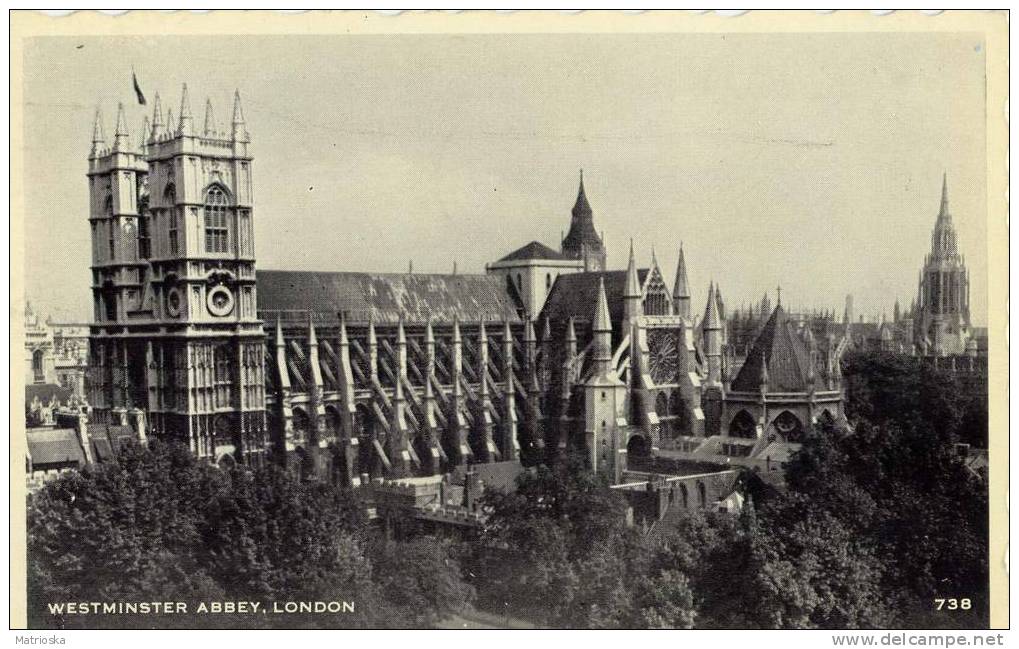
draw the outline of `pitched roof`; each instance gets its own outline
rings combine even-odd
[[[31,457],[33,466],[39,468],[49,465],[61,465],[76,464],[80,466],[85,464],[85,456],[74,429],[30,429],[26,431],[28,451]]]
[[[537,260],[563,260],[567,258],[564,255],[537,241],[533,241],[527,244],[503,257],[498,261]]]
[[[519,301],[500,276],[493,275],[403,274],[399,273],[375,274],[351,272],[318,272],[263,270],[256,273],[259,311],[311,311],[336,316],[342,312],[349,321],[398,322],[402,315],[408,322],[426,322],[429,318],[444,322],[458,318],[462,321],[473,322],[481,316],[493,321],[518,320]]]
[[[600,281],[604,281],[605,292],[610,317],[613,323],[619,322],[623,315],[623,298],[626,280],[626,271],[606,271],[566,274],[559,275],[548,296],[542,311],[542,316],[561,323],[571,317],[581,321],[592,321],[598,304]],[[644,285],[649,271],[648,269],[637,269],[640,286]]]
[[[58,403],[64,404],[68,402],[72,395],[72,390],[61,385],[50,383],[44,383],[40,384],[29,384],[25,386],[26,395],[26,404],[30,405],[37,396],[41,403],[46,405],[55,397]]]
[[[766,368],[769,392],[807,392],[810,355],[804,343],[794,331],[782,306],[778,304],[767,322],[762,328],[736,378],[731,385],[733,391],[754,392],[759,391],[762,375]]]

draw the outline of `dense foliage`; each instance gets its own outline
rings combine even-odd
[[[134,447],[123,450],[117,464],[102,464],[62,478],[30,497],[28,510],[29,598],[30,626],[37,627],[332,627],[417,627],[430,625],[471,603],[473,591],[463,583],[452,545],[426,537],[408,541],[390,540],[367,525],[362,509],[349,492],[319,482],[305,482],[275,466],[226,473],[195,460],[186,448],[154,442],[148,448]],[[48,602],[157,602],[188,602],[188,615],[49,615]],[[292,601],[354,601],[354,612],[273,614],[270,603]],[[258,601],[266,614],[195,614],[199,602]]]
[[[748,504],[740,518],[708,512],[691,514],[668,528],[646,535],[624,524],[623,502],[574,462],[524,476],[516,493],[493,495],[486,504],[493,510],[489,542],[478,549],[472,572],[486,575],[476,581],[480,605],[558,627],[837,628],[924,627],[978,627],[987,625],[988,535],[986,477],[969,469],[955,450],[955,442],[985,439],[978,412],[983,405],[963,392],[950,373],[928,368],[912,359],[874,353],[847,358],[845,373],[849,389],[848,413],[852,431],[834,426],[813,430],[788,466],[786,491],[753,490],[768,496]],[[970,599],[970,610],[937,610],[935,598]]]

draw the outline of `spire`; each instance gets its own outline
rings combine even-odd
[[[150,141],[158,139],[163,133],[163,116],[160,97],[157,91],[154,98],[154,107],[151,127],[151,131],[149,134]]]
[[[139,137],[139,150],[143,152],[147,143],[150,133],[150,124],[148,116],[144,116],[143,122],[143,126],[140,132]]]
[[[204,123],[204,137],[213,137],[217,134],[213,108],[211,98],[207,98]]]
[[[716,330],[720,329],[720,325],[716,300],[715,287],[713,281],[709,284],[709,289],[702,329],[706,331],[711,330]]]
[[[129,147],[129,135],[126,123],[123,104],[119,102],[115,130],[114,151],[126,151]]]
[[[612,332],[611,324],[608,307],[604,282],[604,278],[599,278],[599,289],[596,308],[594,316],[592,330],[595,332]]]
[[[689,298],[690,297],[688,280],[682,243],[681,242],[673,293],[673,299]]]
[[[193,117],[191,111],[188,89],[186,82],[182,88],[182,95],[180,108],[179,127],[181,135],[187,136],[194,135]]]
[[[950,217],[949,210],[948,201],[947,178],[947,172],[943,172],[943,182],[939,214],[939,218],[945,218]]]
[[[173,112],[171,107],[167,110],[165,130],[165,135],[170,137],[174,137],[177,133],[177,129],[174,122],[174,117]]]
[[[525,343],[536,342],[534,326],[530,318],[525,318],[525,324],[524,335],[523,340]]]
[[[585,264],[592,255],[601,259],[604,252],[603,243],[594,226],[592,210],[587,198],[581,170],[580,182],[575,204],[571,212],[572,216],[569,231],[561,240],[562,253],[573,259],[585,259]]]
[[[341,314],[340,320],[339,331],[340,346],[343,347],[349,346],[349,341],[345,321],[345,317]]]
[[[105,143],[105,137],[102,122],[102,118],[101,109],[97,107],[95,114],[92,137],[92,145],[90,155],[92,157],[96,157],[98,153],[102,150]]]
[[[235,90],[234,99],[232,122],[233,125],[240,125],[245,123],[239,92],[239,90]]]
[[[574,219],[584,216],[591,217],[593,213],[587,198],[586,195],[583,179],[583,170],[580,168],[580,177],[578,193],[572,212]]]
[[[640,297],[641,293],[636,267],[633,243],[631,238],[628,266],[626,273],[625,285],[623,297],[626,298]]]
[[[314,324],[314,319],[313,314],[309,311],[309,319],[308,342],[309,346],[317,346],[317,339],[316,330]]]
[[[240,99],[239,90],[235,90],[232,123],[232,140],[240,142],[249,142],[249,137],[245,127],[245,120]]]

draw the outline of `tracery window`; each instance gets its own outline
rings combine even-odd
[[[231,407],[233,380],[233,354],[229,342],[215,345],[214,354],[215,408],[227,408]]]
[[[150,227],[149,225],[151,216],[146,212],[140,216],[138,223],[137,237],[138,241],[138,254],[140,259],[148,259],[151,255]]]
[[[170,209],[169,216],[169,220],[170,220],[168,233],[169,243],[169,252],[172,257],[179,254],[180,250],[178,238],[178,225],[179,217],[175,207]]]
[[[227,213],[228,199],[226,193],[219,187],[211,187],[206,196],[204,221],[205,229],[205,251],[213,253],[223,253],[228,251],[228,230]]]

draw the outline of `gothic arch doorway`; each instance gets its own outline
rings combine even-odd
[[[645,459],[650,456],[650,445],[647,439],[642,435],[637,434],[632,436],[628,442],[627,447],[628,458],[636,458]]]

